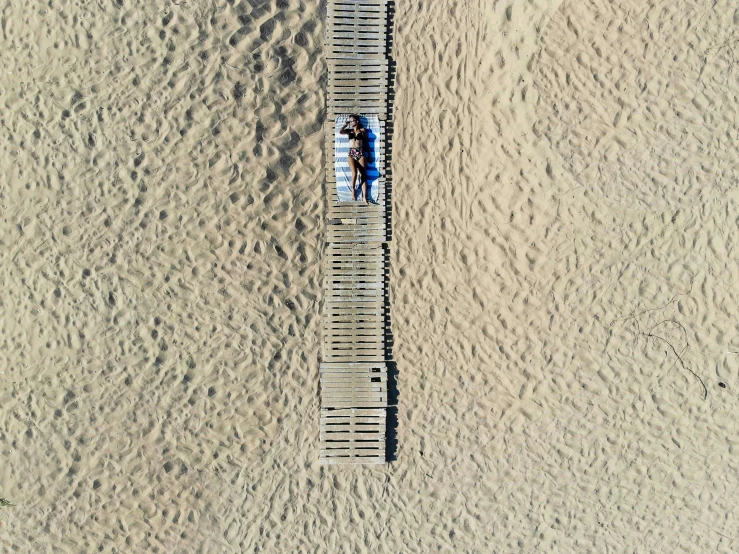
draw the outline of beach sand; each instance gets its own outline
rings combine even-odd
[[[397,0],[393,57],[397,63],[393,165],[392,326],[398,373],[397,438],[393,463],[379,467],[321,467],[318,462],[318,368],[321,347],[322,255],[325,245],[323,4],[318,1],[147,2],[128,0],[10,1],[0,12],[0,345],[0,495],[15,505],[0,508],[3,552],[240,552],[283,553],[736,552],[739,548],[738,496],[739,298],[735,290],[739,212],[737,181],[739,12],[731,2],[607,0],[521,2]]]

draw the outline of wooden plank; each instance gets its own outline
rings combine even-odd
[[[361,363],[343,364],[324,363],[326,362],[320,364],[319,371],[336,371],[348,368],[361,369],[374,370],[378,369],[383,371],[386,370],[386,364],[383,362]]]
[[[330,267],[325,276],[325,281],[340,282],[371,282],[379,284],[384,284],[387,268],[383,266],[381,261],[375,261],[373,262],[362,260],[347,262],[342,266],[334,267]]]
[[[329,323],[327,321],[325,328],[337,328],[341,325],[354,325],[357,323],[348,321],[340,322],[333,320]],[[384,318],[378,318],[372,321],[367,321],[361,322],[366,325],[378,326],[380,329],[384,329],[385,322]]]
[[[338,260],[336,263],[326,262],[327,267],[326,279],[333,281],[368,281],[380,283],[384,283],[388,268],[380,261],[373,261],[357,260],[342,264]]]
[[[383,298],[374,296],[369,298],[357,298],[352,304],[352,308],[357,310],[364,309],[381,310],[383,303]],[[346,294],[340,291],[335,291],[335,293],[327,295],[325,299],[326,300],[327,308],[340,308],[345,309],[349,304],[347,303]]]
[[[379,442],[384,441],[385,437],[384,432],[383,434],[367,433],[349,432],[343,433],[338,432],[336,433],[327,433],[321,438],[328,447],[332,441],[351,441],[356,443],[358,441],[368,441]]]
[[[388,384],[384,381],[373,381],[365,374],[350,374],[327,374],[321,377],[320,381],[323,388],[322,392],[333,396],[350,395],[359,393],[367,395],[383,394],[386,390]],[[376,378],[381,380],[381,377]]]
[[[386,383],[385,376],[379,374],[357,373],[326,373],[321,376],[320,381],[326,388],[334,393],[339,390],[349,390],[367,392],[382,392],[386,387]]]
[[[338,257],[332,260],[325,260],[325,266],[326,272],[325,277],[330,279],[349,278],[355,275],[366,278],[372,276],[374,276],[378,282],[384,282],[389,270],[389,266],[383,259],[344,259]],[[340,245],[330,245],[333,246],[342,246]]]
[[[349,415],[326,417],[324,417],[322,413],[320,427],[341,429],[346,428],[347,425],[357,427],[370,429],[385,423],[385,416],[369,416]]]
[[[365,349],[383,349],[385,341],[384,332],[378,332],[371,330],[364,332],[357,331],[353,332],[346,330],[338,330],[342,332],[333,332],[324,328],[323,337],[324,335],[324,342],[328,342],[338,347],[342,347],[350,348],[355,347]]]
[[[385,290],[382,288],[372,290],[371,293],[361,294],[358,289],[350,288],[346,288],[342,289],[338,288],[328,288],[324,287],[324,291],[333,303],[343,303],[347,305],[353,305],[356,303],[368,303],[373,302],[381,305],[384,301]]]
[[[332,298],[334,298],[338,295],[351,294],[353,290],[360,287],[350,287],[340,288],[334,287],[328,290],[327,291],[325,287],[326,292],[333,293]],[[384,288],[384,283],[382,287],[374,288],[372,290],[372,294],[368,297],[372,300],[366,300],[366,302],[374,301],[375,297],[381,294]]]
[[[327,108],[334,111],[358,111],[366,114],[372,110],[376,111],[381,110],[387,111],[387,99],[385,96],[373,94],[364,94],[360,92],[345,93],[347,94],[337,94],[329,93],[327,99]],[[331,144],[332,149],[335,145]],[[376,151],[376,144],[374,148]]]
[[[386,47],[388,35],[377,32],[373,33],[359,32],[359,29],[344,29],[346,30],[335,29],[331,36],[329,37],[328,44],[333,45],[347,45],[352,46],[358,44],[369,44],[376,45],[384,49]]]
[[[375,5],[386,6],[390,0],[362,0],[359,2],[362,6],[367,5]],[[356,5],[358,2],[358,0],[329,0],[329,5],[335,5],[333,6],[342,5]]]
[[[368,442],[344,442],[322,443],[320,451],[321,456],[330,459],[334,459],[349,458],[353,459],[372,458],[384,456],[386,449],[384,438],[379,440]]]
[[[324,329],[323,335],[325,343],[331,343],[337,348],[350,349],[354,347],[365,350],[369,349],[384,350],[384,345],[385,341],[384,332],[368,332],[363,334],[358,332],[354,333],[343,330],[345,334],[336,333],[329,330]]]
[[[321,393],[323,398],[335,398],[352,397],[357,395],[361,395],[367,397],[381,397],[386,393],[387,387],[386,383],[379,383],[369,384],[358,381],[356,382],[350,379],[332,380],[328,379],[321,379]]]
[[[351,398],[357,397],[375,399],[381,399],[386,393],[386,384],[380,383],[373,384],[356,382],[349,380],[345,380],[341,382],[321,379],[321,395],[324,400],[332,398],[336,399]]]
[[[331,417],[335,416],[348,417],[353,417],[357,416],[366,417],[385,417],[385,410],[368,410],[364,408],[353,408],[346,410],[334,410],[321,408],[321,417]]]
[[[351,407],[355,406],[378,407],[383,407],[387,405],[386,400],[371,400],[351,399],[344,402],[337,401],[333,403],[335,407]]]
[[[368,416],[350,415],[352,414],[328,417],[321,414],[321,427],[328,427],[340,429],[344,428],[348,425],[358,427],[370,429],[374,427],[378,427],[385,423],[385,415]],[[322,409],[325,411],[328,409],[324,408]],[[337,410],[342,412],[345,410]]]
[[[337,218],[328,220],[328,227],[335,230],[343,228],[368,227],[379,227],[384,229],[386,219],[382,214],[372,215],[363,215],[360,213],[354,212],[351,217]]]
[[[372,227],[385,230],[387,218],[384,215],[380,213],[364,216],[355,212],[344,217],[336,218],[329,218],[327,222],[327,229],[339,229]]]
[[[378,219],[382,221],[387,221],[388,217],[384,205],[378,204],[371,204],[347,202],[329,203],[328,211],[329,221],[334,218],[340,218],[338,219],[357,217],[364,217],[370,219]]]
[[[385,225],[390,220],[382,207],[377,209],[371,208],[377,205],[373,204],[365,204],[363,203],[359,205],[355,204],[348,205],[346,210],[341,206],[331,209],[327,222],[327,226],[352,225]]]
[[[348,269],[355,267],[360,268],[364,266],[371,267],[387,267],[389,261],[382,251],[379,255],[375,254],[371,254],[363,255],[353,248],[361,246],[368,248],[374,248],[381,249],[383,245],[369,245],[356,243],[358,244],[344,244],[338,245],[332,244],[328,245],[325,258],[326,263],[340,267],[344,267]],[[355,250],[350,250],[340,251],[341,247],[350,247]]]
[[[363,1],[361,4],[357,3],[353,5],[329,5],[328,7],[326,20],[329,33],[332,33],[337,27],[354,26],[360,25],[364,27],[374,26],[375,28],[384,26],[387,20],[387,9],[383,6],[371,6],[365,5]]]
[[[381,57],[385,55],[385,46],[380,46],[366,45],[359,43],[361,44],[349,45],[327,45],[324,50],[324,55],[327,57],[332,56],[349,56],[359,58],[371,56],[374,57]]]
[[[367,322],[377,322],[384,323],[389,313],[378,310],[359,310],[352,308],[341,309],[334,307],[326,309],[324,305],[324,311],[323,311],[326,321],[330,321],[334,323],[339,323],[355,321],[357,317]]]
[[[331,278],[350,277],[354,275],[363,276],[376,276],[378,281],[384,281],[389,270],[389,266],[384,260],[362,259],[342,259],[337,257],[337,259],[331,260],[325,260],[326,277]],[[340,245],[331,245],[335,247]]]
[[[385,451],[385,437],[379,437],[376,439],[368,439],[361,441],[357,441],[347,440],[330,442],[323,440],[321,442],[321,452],[326,455],[338,456],[345,455],[371,455],[375,456]]]
[[[375,329],[384,330],[384,321],[377,320],[375,321],[351,322],[327,322],[324,328],[333,330],[346,329]]]
[[[327,350],[323,361],[375,361],[384,359],[385,345],[384,337],[380,336],[373,341],[369,341],[365,342],[358,337],[350,337],[348,338],[336,337],[323,333],[323,340],[324,346],[331,348],[331,352]],[[344,358],[353,353],[361,353],[364,357],[360,360],[332,359],[338,357]],[[371,354],[377,354],[376,358],[367,358]]]
[[[351,291],[327,291],[326,301],[337,307],[346,307],[350,306],[354,309],[359,309],[363,307],[367,308],[372,307],[379,310],[384,304],[384,299],[383,295],[377,295],[362,297],[354,296]]]
[[[337,441],[358,440],[378,440],[384,438],[385,434],[385,419],[377,419],[375,423],[367,425],[367,424],[360,425],[356,424],[354,418],[351,418],[349,423],[337,425],[321,425],[321,436],[329,439],[333,439]]]
[[[324,266],[326,270],[325,276],[329,278],[337,277],[350,277],[356,273],[360,276],[376,275],[378,281],[384,281],[386,276],[389,271],[389,264],[384,259],[360,258],[354,258],[335,256],[333,260],[324,259]],[[332,244],[329,246],[343,246],[340,244]]]
[[[355,275],[349,274],[347,275],[327,275],[324,281],[325,287],[329,287],[335,290],[346,288],[355,288],[380,289],[385,287],[384,279],[377,279],[370,275]]]
[[[354,226],[342,226],[328,227],[327,231],[330,237],[347,237],[352,240],[349,242],[362,242],[363,240],[375,238],[384,238],[387,232],[384,227],[376,227],[368,225],[358,225]]]
[[[366,337],[358,337],[354,336],[348,337],[335,337],[324,333],[324,345],[330,346],[332,352],[332,356],[341,356],[345,357],[353,353],[360,354],[368,361],[372,360],[383,359],[385,350],[384,345],[385,340],[383,336],[375,337],[370,336]],[[368,358],[370,352],[379,354],[374,358]]]
[[[354,30],[344,30],[336,28],[332,29],[331,38],[332,40],[343,39],[353,39],[358,38],[364,40],[376,40],[386,42],[389,34],[388,30],[379,30],[371,28],[361,28]]]
[[[374,356],[360,354],[356,354],[343,356],[334,356],[333,359],[340,360],[344,360],[348,361],[355,360],[370,359]],[[386,407],[381,405],[380,407]],[[350,405],[345,407],[351,407]]]
[[[330,302],[328,299],[324,305],[324,312],[329,316],[342,316],[346,314],[350,315],[355,313],[366,317],[372,314],[379,316],[384,316],[389,313],[389,309],[385,307],[382,302],[378,302],[374,300],[371,302],[358,303],[351,305],[342,302],[336,303]]]
[[[351,307],[351,309],[359,309],[363,307],[372,307],[379,310],[382,309],[384,302],[384,298],[381,296],[377,296],[361,298],[347,298],[337,294],[333,295],[327,295],[331,297],[326,299],[329,301],[336,307]]]
[[[322,465],[347,464],[354,464],[373,465],[386,464],[387,462],[384,457],[344,457],[336,456],[330,457],[321,455],[320,462]]]
[[[389,65],[387,58],[371,58],[359,60],[347,58],[326,59],[329,72],[334,74],[347,71],[361,72],[363,73],[379,71],[387,72]],[[353,32],[353,30],[347,30],[347,32]]]
[[[345,242],[346,243],[370,243],[368,242],[382,243],[386,242],[386,238],[387,234],[385,230],[370,231],[348,230],[336,230],[328,229],[328,239],[329,243]]]
[[[337,341],[330,337],[324,338],[324,344],[331,347],[325,356],[326,361],[359,361],[364,360],[368,361],[384,359],[385,348],[380,342],[370,343],[363,343],[358,341],[350,343]],[[349,360],[355,356],[361,356],[361,359]]]
[[[383,219],[375,220],[371,220],[355,218],[347,218],[347,222],[332,223],[328,223],[327,230],[339,234],[345,233],[370,234],[375,234],[384,233],[386,230],[386,225]]]
[[[366,247],[368,250],[362,251],[355,247],[350,247],[350,245],[329,245],[326,250],[326,261],[333,263],[351,264],[356,263],[360,263],[384,264],[386,261],[386,256],[381,246],[372,246],[360,245]]]
[[[353,324],[357,321],[350,321],[350,319],[353,319],[352,316],[343,316],[339,317],[328,315],[327,314],[326,319],[327,322],[331,321],[331,325]],[[374,319],[368,321],[368,316],[360,316],[365,320],[363,323],[375,325],[376,324],[382,326],[385,322],[384,316],[374,316],[373,315]]]
[[[384,330],[378,330],[369,328],[359,329],[338,329],[324,328],[323,332],[325,339],[340,342],[350,341],[355,342],[361,342],[365,344],[372,343],[382,346],[384,342]]]
[[[372,303],[350,305],[343,303],[338,303],[324,304],[324,314],[336,321],[349,321],[349,319],[360,318],[367,320],[372,317],[380,318],[388,315],[389,310],[384,307],[381,302],[377,302],[373,299]]]
[[[321,393],[323,398],[339,398],[361,396],[363,397],[380,398],[386,393],[386,384],[380,383],[372,385],[364,384],[348,380],[333,381],[329,379],[321,379]]]
[[[328,327],[324,327],[324,332],[326,336],[345,336],[351,333],[352,331],[350,327],[342,328],[334,327],[330,327],[326,326]],[[359,327],[356,331],[365,334],[373,330],[372,328],[367,326],[368,327]],[[382,337],[382,333],[378,333],[376,337],[380,338]],[[356,323],[348,320],[343,323]]]
[[[336,282],[332,281],[324,281],[324,289],[328,292],[332,292],[334,291],[340,294],[345,294],[354,293],[362,295],[371,295],[382,294],[385,288],[385,284],[368,281],[352,282],[340,281]]]
[[[348,420],[352,423],[343,423],[329,424],[321,423],[319,431],[325,433],[345,432],[372,433],[377,433],[378,438],[384,438],[385,432],[385,421],[383,420],[381,425],[376,421],[369,424],[363,424]]]
[[[384,283],[387,279],[389,272],[389,268],[380,262],[369,263],[367,262],[355,262],[344,264],[326,262],[326,279],[335,280],[353,281],[357,278],[379,283]]]
[[[388,43],[387,39],[389,35],[382,37],[365,36],[356,34],[357,29],[375,25],[372,18],[353,20],[332,24],[335,30],[340,32],[346,36],[340,37],[335,36],[324,42],[324,52],[335,50],[342,50],[347,52],[347,58],[357,58],[361,49],[374,50],[377,54],[376,59],[382,60],[387,58]]]
[[[330,356],[327,354],[325,358],[328,361],[368,361],[384,359],[385,349],[380,345],[376,344],[364,345],[361,343],[336,343],[326,339],[323,345],[330,349]]]
[[[368,226],[357,226],[354,228],[327,228],[328,242],[333,245],[338,241],[342,241],[345,243],[365,243],[369,241],[373,241],[379,243],[384,243],[389,231],[383,228],[372,228]]]
[[[364,0],[342,1],[333,0],[327,3],[327,8],[329,13],[342,13],[357,14],[366,13],[387,12],[387,2],[380,2],[376,0]]]
[[[338,376],[337,378],[353,379],[357,376],[371,380],[371,379],[378,378],[382,379],[387,373],[387,369],[384,362],[355,363],[332,363],[324,362],[320,364],[320,375],[322,379],[325,376]]]
[[[358,331],[354,332],[347,330],[339,330],[333,331],[329,329],[324,329],[323,334],[324,338],[324,342],[329,342],[339,347],[344,346],[351,349],[351,345],[355,345],[364,349],[370,348],[375,349],[383,349],[385,341],[384,332],[378,332],[370,330],[363,332]]]
[[[364,263],[384,263],[386,260],[386,256],[382,246],[377,246],[357,245],[353,247],[349,245],[329,245],[326,250],[326,261],[349,264],[353,262]],[[364,252],[358,249],[359,246],[363,246],[367,249]]]
[[[334,327],[338,325],[352,325],[356,323],[356,322],[349,321],[350,317],[343,321],[338,321],[334,318],[327,316],[326,319],[327,323],[324,328],[329,327]],[[376,325],[383,329],[386,321],[384,317],[378,317],[371,321],[364,321],[365,324],[370,325]],[[328,322],[330,320],[330,325]]]
[[[339,9],[345,8],[346,9],[358,9],[356,8],[365,9],[363,8],[372,9],[387,9],[388,2],[385,0],[330,0],[327,3],[327,7],[331,7]]]
[[[335,457],[348,456],[355,457],[379,456],[384,454],[385,450],[385,442],[384,437],[374,440],[359,442],[350,441],[336,442],[322,442],[320,451],[322,456],[331,457]]]
[[[375,355],[364,355],[361,353],[355,353],[351,355],[333,356],[333,359],[350,361],[353,360],[372,359]],[[384,407],[386,406],[380,405],[379,407]],[[344,406],[347,407],[353,407],[351,406]]]
[[[326,18],[326,29],[328,36],[332,36],[337,30],[342,31],[349,31],[359,28],[373,28],[384,27],[387,20],[387,11],[383,9],[359,11],[350,10],[338,8],[333,9],[329,8]],[[387,37],[391,37],[390,32]]]
[[[332,306],[332,310],[338,308],[343,308],[352,311],[357,311],[362,309],[367,310],[371,308],[375,310],[379,313],[383,310],[387,310],[384,307],[384,298],[380,296],[372,297],[360,299],[344,300],[333,297],[331,301]]]
[[[322,445],[320,452],[322,464],[333,463],[353,463],[358,464],[369,463],[385,463],[385,440],[380,441],[365,443],[333,443]]]
[[[326,301],[335,304],[349,304],[364,305],[370,306],[372,304],[380,305],[384,302],[383,293],[383,289],[378,289],[371,295],[360,295],[356,294],[354,289],[340,289],[336,288],[328,289],[324,286],[324,292],[326,292]]]

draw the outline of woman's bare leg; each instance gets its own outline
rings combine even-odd
[[[351,170],[351,181],[352,199],[356,201],[356,187],[355,183],[357,176],[358,170],[356,161],[350,156],[348,159],[348,163]]]
[[[361,176],[361,193],[363,202],[368,203],[367,193],[366,170],[366,157],[362,156],[357,164],[361,167],[358,168]]]

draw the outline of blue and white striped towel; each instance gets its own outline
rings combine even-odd
[[[381,136],[381,130],[378,117],[374,114],[360,117],[362,126],[367,130],[367,144],[364,145],[367,164],[366,176],[368,188],[368,198],[375,203],[379,201],[379,190],[377,182],[380,176],[378,168],[382,168],[384,163],[384,155],[381,149],[375,148],[375,144],[385,138]],[[351,173],[348,161],[349,141],[347,137],[339,133],[350,114],[337,115],[335,123],[335,171],[338,201],[342,202],[355,200],[352,192]],[[361,192],[357,184],[357,198],[361,197]]]

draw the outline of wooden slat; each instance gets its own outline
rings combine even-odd
[[[387,6],[390,0],[330,0],[329,5],[336,6],[347,5],[352,6],[361,3],[362,6]]]

